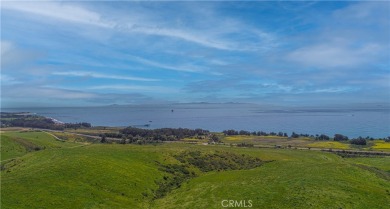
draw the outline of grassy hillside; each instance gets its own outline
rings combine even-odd
[[[377,177],[375,173],[367,171],[353,165],[355,163],[348,163],[336,156],[319,153],[307,153],[307,151],[282,151],[288,153],[279,153],[264,150],[263,155],[270,155],[275,159],[280,159],[249,171],[241,171],[217,172],[194,179],[187,184],[164,199],[158,200],[155,205],[165,208],[198,208],[220,208],[220,202],[224,199],[253,200],[253,208],[387,208],[390,202],[388,189],[390,185],[388,180]]]
[[[93,145],[85,147],[78,147],[58,149],[48,149],[29,153],[17,159],[17,163],[1,172],[2,190],[1,206],[5,208],[123,208],[144,208],[151,199],[142,194],[151,194],[151,190],[156,188],[154,180],[162,177],[154,161],[159,159],[160,155],[156,150],[141,151],[118,145],[107,146],[103,145]]]
[[[77,145],[73,143],[65,143],[59,140],[56,140],[54,136],[46,132],[38,131],[14,131],[12,132],[7,132],[1,135],[3,136],[10,137],[14,140],[18,140],[17,139],[26,141],[38,146],[42,147],[43,149],[58,148],[71,147]]]
[[[241,148],[224,146],[202,145],[195,145],[176,143],[157,145],[85,144],[58,141],[52,136],[43,132],[1,132],[1,155],[4,168],[1,172],[1,208],[204,208],[222,208],[221,200],[251,200],[254,208],[387,208],[390,203],[390,158],[343,158],[334,154],[308,150]],[[164,179],[173,177],[160,165],[182,165],[177,156],[198,151],[204,156],[210,156],[214,153],[233,153],[229,155],[223,155],[214,159],[230,161],[238,156],[251,156],[267,162],[258,167],[244,170],[197,170],[193,167],[185,167],[196,172],[193,176],[184,181],[179,186],[156,200],[155,192]],[[29,151],[25,146],[38,146],[43,149]],[[24,140],[28,145],[23,144],[19,140]]]
[[[0,147],[1,151],[1,160],[3,161],[17,157],[24,155],[27,151],[25,147],[21,144],[19,143],[13,138],[8,135],[2,135],[1,138],[1,143]]]

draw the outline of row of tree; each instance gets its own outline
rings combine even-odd
[[[318,135],[317,133],[314,137],[314,135],[304,134],[300,134],[293,132],[290,136],[286,133],[281,132],[275,133],[277,132],[272,132],[268,133],[263,131],[251,131],[253,132],[242,130],[238,131],[236,130],[231,129],[227,130],[224,130],[223,133],[227,136],[241,135],[245,135],[250,136],[250,135],[257,136],[272,136],[289,137],[294,138],[305,137],[310,137],[316,139],[314,140],[319,140],[328,141],[332,139],[335,141],[347,141],[350,139],[346,136],[341,134],[335,134],[333,138],[327,135],[323,134]],[[374,140],[374,138],[370,137],[367,136],[366,138],[360,137],[351,139],[349,143],[354,144],[365,145],[367,140]],[[389,143],[390,141],[390,135],[389,137],[382,139]]]
[[[163,136],[170,137],[171,139],[175,139],[177,140],[185,138],[189,138],[207,136],[211,133],[207,130],[199,129],[176,128],[172,128],[150,129],[144,129],[132,127],[128,127],[122,130],[121,129],[120,134],[124,135],[126,138],[130,136],[134,137],[139,136],[145,138],[152,138],[155,140],[163,140],[164,142]]]
[[[76,129],[81,128],[90,128],[93,126],[89,123],[85,122],[80,122],[82,123],[66,123],[64,124],[64,128]]]
[[[272,132],[268,133],[263,131],[257,131],[259,132],[253,131],[253,132],[242,130],[238,131],[231,129],[227,130],[224,130],[223,132],[224,134],[229,136],[238,135],[246,135],[251,136],[249,135],[258,136],[273,136],[288,137],[287,133],[279,132],[278,133]]]
[[[137,143],[141,144],[154,142],[169,141],[176,141],[185,138],[192,138],[201,139],[208,138],[212,141],[216,142],[219,141],[219,138],[212,134],[207,130],[199,129],[175,128],[148,129],[137,128],[133,127],[128,127],[119,131],[119,133],[109,133],[101,134],[102,139],[101,142],[107,142],[107,137],[114,138],[121,138],[121,143],[125,144],[126,143]]]

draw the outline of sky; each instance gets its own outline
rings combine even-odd
[[[1,107],[94,106],[117,104],[148,104],[206,102],[215,103],[236,102],[293,106],[350,105],[359,104],[390,104],[390,2],[356,1],[204,1],[197,2],[181,1],[150,1],[144,2],[118,1],[1,1]]]

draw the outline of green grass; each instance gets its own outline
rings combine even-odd
[[[367,166],[369,166],[381,169],[381,170],[386,171],[390,173],[390,159],[388,156],[387,158],[375,157],[368,158],[364,157],[357,157],[355,158],[346,158],[345,160],[352,163],[361,164]]]
[[[265,156],[277,160],[252,170],[243,171],[216,172],[194,179],[174,192],[166,198],[159,200],[154,204],[164,208],[221,208],[220,202],[225,199],[242,200],[253,200],[253,208],[386,208],[390,202],[388,190],[390,182],[377,177],[374,173],[361,169],[346,161],[332,154],[307,151],[285,150],[278,151],[270,150],[257,150],[247,149],[243,152],[248,152],[260,157]],[[390,159],[378,158],[384,165]]]
[[[82,136],[75,134],[67,132],[52,132],[50,133],[62,140],[64,140],[68,142],[72,142],[85,143],[97,142],[101,140],[98,139],[84,136]]]
[[[1,139],[1,161],[2,161],[10,159],[24,155],[27,151],[25,147],[12,139],[12,137],[5,135],[3,136],[2,134]]]
[[[226,199],[239,200],[252,200],[253,208],[387,208],[390,203],[390,182],[384,176],[390,175],[390,158],[342,158],[335,154],[308,150],[243,148],[212,145],[196,145],[180,143],[171,143],[154,146],[150,145],[93,144],[82,146],[76,143],[61,142],[42,132],[9,132],[2,133],[1,148],[3,157],[3,150],[14,150],[4,156],[19,158],[10,162],[6,170],[1,171],[1,206],[8,209],[39,208],[222,208],[221,201]],[[211,153],[216,151],[231,152],[236,154],[257,157],[265,161],[272,161],[253,169],[202,173],[186,182],[162,198],[154,200],[153,193],[158,187],[157,182],[161,181],[166,174],[155,161],[166,164],[180,164],[173,156],[186,151],[200,151],[204,153]],[[30,152],[17,151],[18,144],[13,143],[12,138],[20,138],[47,148],[43,150]],[[366,167],[356,167],[357,163]]]
[[[10,137],[14,139],[16,138],[23,139],[34,144],[42,147],[46,149],[51,148],[60,148],[76,146],[78,144],[72,143],[62,142],[58,140],[57,140],[51,135],[45,132],[37,131],[13,131],[11,132],[6,132],[2,133],[2,137],[6,136]]]
[[[250,136],[240,135],[237,135],[233,136],[222,136],[222,142],[227,143],[237,144],[240,143],[246,143],[263,146],[274,146],[276,145],[284,147],[289,147],[289,145],[293,147],[307,147],[307,145],[313,142],[314,142],[314,140],[309,138],[310,137],[304,137],[294,138],[275,136]]]
[[[38,131],[1,131],[1,161],[8,160],[13,158],[22,156],[28,152],[43,149],[58,148],[76,146],[76,144],[63,142],[56,140],[54,137],[47,133]]]
[[[161,172],[157,170],[154,161],[159,158],[158,150],[152,147],[146,151],[140,151],[135,147],[116,145],[93,145],[86,147],[78,147],[71,149],[53,149],[30,153],[20,158],[20,162],[16,165],[7,170],[2,172],[2,192],[1,205],[5,208],[123,208],[145,208],[152,197],[145,197],[142,193],[151,195],[156,186],[154,180],[161,177]]]

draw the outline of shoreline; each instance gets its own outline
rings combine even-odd
[[[203,118],[199,119],[192,119],[192,117],[178,117],[174,116],[173,118],[167,118],[170,120],[166,123],[162,123],[162,118],[150,120],[144,120],[145,123],[138,121],[138,124],[135,119],[130,118],[128,124],[115,125],[119,122],[110,120],[108,117],[106,126],[99,117],[94,123],[84,122],[92,125],[92,127],[97,127],[120,128],[132,127],[150,130],[157,129],[170,128],[174,129],[177,128],[198,129],[198,128],[207,130],[218,133],[228,130],[234,130],[239,131],[243,130],[250,133],[257,132],[264,132],[270,135],[273,133],[279,134],[281,132],[289,136],[293,133],[310,137],[314,137],[322,135],[326,135],[331,138],[336,134],[340,134],[352,139],[361,137],[367,139],[384,139],[389,138],[390,134],[382,131],[372,130],[367,132],[366,129],[360,133],[350,133],[347,128],[345,132],[341,131],[337,131],[333,126],[322,128],[324,129],[317,128],[321,125],[312,126],[315,128],[310,132],[304,131],[312,128],[311,126],[304,130],[299,125],[294,131],[293,127],[283,127],[275,132],[276,128],[269,129],[270,125],[263,126],[263,123],[258,123],[260,128],[256,129],[255,128],[256,121],[249,123],[248,127],[246,122],[244,125],[235,125],[240,124],[240,120],[233,124],[227,123],[220,126],[216,129],[213,125],[214,123],[201,124]],[[1,112],[2,116],[7,120],[7,114],[19,116],[36,116],[48,119],[56,125],[61,126],[67,124],[77,124],[82,122],[76,121],[72,118],[68,123],[54,117],[46,116],[43,114],[25,111],[20,112]],[[216,120],[217,118],[210,116],[210,120]],[[180,122],[172,122],[173,119]],[[284,123],[279,124],[281,127]],[[355,129],[359,132],[360,129]],[[195,120],[195,123],[191,122]],[[190,124],[186,122],[190,121]],[[370,124],[366,124],[367,127]],[[322,131],[324,130],[330,130],[328,131]],[[81,118],[82,116],[77,117]]]

